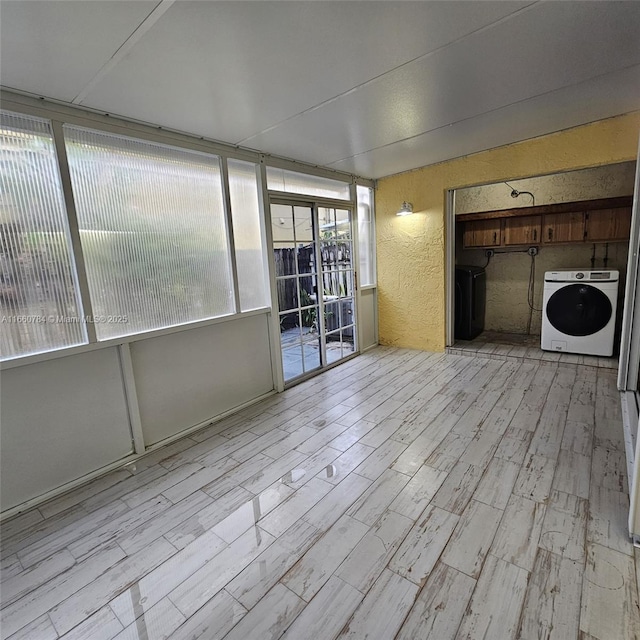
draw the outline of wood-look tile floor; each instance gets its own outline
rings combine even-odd
[[[634,550],[625,533],[628,494],[619,403],[614,371],[589,366],[507,361],[379,348],[141,459],[134,468],[118,470],[2,525],[2,638],[70,639],[294,639],[534,639],[629,640],[640,637],[640,621]]]
[[[618,357],[602,357],[561,352],[543,351],[540,347],[540,336],[519,334],[491,331],[485,331],[472,340],[457,340],[453,346],[446,349],[447,353],[455,355],[475,356],[485,358],[515,361],[531,360],[555,362],[561,364],[583,364],[589,366],[613,369],[618,370]]]

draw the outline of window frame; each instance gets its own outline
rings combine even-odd
[[[285,167],[273,162],[268,162],[266,170],[267,190],[273,194],[285,194],[294,196],[336,201],[337,202],[349,203],[354,199],[350,187],[353,182],[353,176],[348,179],[339,179],[306,171],[295,170]],[[316,186],[312,186],[310,190],[305,190],[301,186],[300,190],[287,188],[286,181],[286,174],[290,174],[290,177],[297,177],[302,181],[307,175],[311,179],[316,179],[337,185],[341,185],[345,190],[345,197],[341,197],[337,195],[329,193],[318,194],[314,192],[322,189],[322,182]],[[275,185],[269,186],[269,174],[270,170],[283,172],[283,185],[284,189],[278,189]],[[328,191],[331,184],[325,184]]]
[[[374,181],[322,167],[316,167],[295,161],[271,157],[265,154],[178,131],[109,115],[99,111],[57,103],[0,90],[1,110],[48,120],[53,133],[72,243],[71,250],[80,292],[80,303],[85,317],[93,315],[83,255],[81,248],[63,132],[65,124],[128,137],[157,144],[219,156],[222,171],[223,193],[233,268],[236,310],[231,314],[104,340],[98,342],[92,323],[84,323],[89,342],[85,344],[18,356],[0,362],[0,371],[30,364],[116,346],[259,315],[271,315],[271,291],[267,291],[265,306],[247,311],[240,311],[235,247],[232,240],[233,228],[227,169],[227,158],[253,163],[258,165],[257,180],[261,225],[265,226],[265,196],[267,192],[265,169],[267,165],[349,183],[374,187]],[[269,250],[267,234],[263,232],[261,240],[264,259],[268,262]],[[343,205],[346,201],[335,201]]]
[[[88,291],[86,280],[82,280],[85,273],[83,268],[82,255],[78,255],[79,241],[77,223],[74,227],[75,217],[75,211],[71,201],[71,209],[61,162],[61,149],[58,143],[60,130],[54,121],[40,116],[7,109],[1,109],[6,114],[38,120],[47,126],[50,133],[53,156],[52,160],[55,164],[55,171],[59,181],[56,187],[61,198],[62,212],[64,226],[62,230],[68,242],[66,248],[69,253],[69,265],[71,280],[73,286],[77,308],[77,316],[75,323],[79,324],[82,341],[77,344],[38,349],[27,353],[15,355],[0,361],[2,363],[21,361],[27,358],[38,358],[46,354],[85,347],[95,339],[94,326],[85,321],[86,317],[92,315],[92,310],[90,302],[85,296]]]
[[[92,134],[105,135],[108,142],[113,136],[115,152],[122,152],[116,141],[127,145],[127,141],[149,145],[145,150],[153,149],[157,150],[158,155],[151,156],[152,162],[157,160],[166,161],[168,156],[162,156],[162,150],[167,149],[169,154],[174,150],[184,154],[189,159],[188,153],[192,153],[194,162],[199,157],[206,158],[206,166],[216,167],[218,173],[217,178],[211,185],[215,193],[219,188],[220,208],[214,216],[222,218],[216,222],[223,222],[225,227],[224,232],[220,234],[225,245],[226,253],[225,257],[226,269],[225,275],[229,276],[229,283],[232,287],[230,308],[224,312],[211,316],[198,318],[151,328],[133,330],[129,333],[106,338],[101,338],[96,334],[96,341],[102,343],[112,339],[120,339],[130,336],[152,333],[159,330],[177,327],[189,326],[197,322],[233,316],[239,314],[239,295],[237,273],[235,259],[235,248],[231,223],[231,215],[224,186],[226,164],[221,157],[216,154],[206,153],[165,144],[151,143],[147,141],[142,141],[132,136],[121,136],[93,128],[79,127],[65,123],[66,131],[69,135],[64,137],[65,130],[63,126],[63,134],[66,154],[69,154],[69,146],[74,143],[73,136],[74,132],[85,132]],[[105,309],[98,315],[118,315],[118,311]],[[83,260],[87,279],[89,275],[86,266],[87,260]],[[64,159],[69,168],[69,160],[68,155]],[[143,306],[149,300],[146,296],[143,301]],[[98,306],[95,299],[90,301]],[[81,244],[80,250],[85,251]],[[73,202],[74,208],[76,203],[74,198]],[[73,177],[71,180],[73,188]]]
[[[370,209],[369,213],[370,217],[369,223],[370,227],[368,249],[370,253],[369,257],[370,259],[373,279],[371,283],[367,284],[360,284],[360,290],[370,290],[377,289],[377,261],[376,238],[375,201],[375,189],[373,185],[364,184],[356,183],[356,215],[358,227],[358,235],[360,232],[359,224],[360,226],[359,208],[360,202],[357,197],[357,191],[358,187],[370,189]],[[362,265],[360,251],[360,242],[358,242],[358,262],[359,270],[362,271]]]
[[[252,162],[228,156],[221,156],[221,165],[222,169],[224,200],[228,218],[228,226],[231,235],[233,255],[232,268],[234,272],[234,281],[236,285],[236,312],[243,314],[263,308],[271,308],[271,296],[269,276],[269,250],[267,243],[264,212],[262,202],[262,174],[259,162]],[[241,278],[238,266],[238,249],[235,241],[234,218],[234,210],[231,187],[229,161],[252,165],[255,171],[257,206],[258,204],[258,221],[260,233],[262,257],[261,258],[263,275],[262,282],[264,289],[263,301],[267,304],[265,305],[242,310],[243,303],[241,289]]]

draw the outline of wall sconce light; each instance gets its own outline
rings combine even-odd
[[[404,216],[413,214],[413,205],[405,200],[402,205],[400,209],[396,214],[396,215],[400,216]]]

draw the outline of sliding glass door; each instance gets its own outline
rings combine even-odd
[[[271,220],[282,361],[285,383],[337,362],[353,354],[356,350],[355,275],[353,256],[353,230],[351,210],[347,208],[322,207],[312,203],[276,202],[271,203]]]
[[[330,364],[351,355],[355,349],[355,275],[353,257],[353,242],[351,212],[346,209],[319,207],[318,212],[320,239],[321,273],[326,362]]]

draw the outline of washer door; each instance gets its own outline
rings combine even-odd
[[[555,292],[549,299],[546,308],[546,314],[549,321],[554,328],[567,335],[574,336],[586,336],[597,333],[607,325],[612,316],[612,305],[607,296],[599,289],[590,285],[581,283],[568,285]]]

